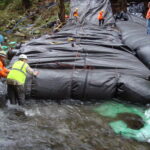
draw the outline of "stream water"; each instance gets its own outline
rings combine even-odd
[[[7,107],[0,109],[0,150],[111,150],[150,150],[150,143],[139,142],[131,139],[127,139],[115,134],[108,124],[109,118],[101,116],[92,110],[96,107],[102,104],[96,103],[92,104],[87,102],[83,104],[82,102],[73,100],[65,101],[60,104],[53,101],[45,102],[46,101],[40,102],[31,100],[29,104],[23,108],[17,106],[9,105],[9,103]]]

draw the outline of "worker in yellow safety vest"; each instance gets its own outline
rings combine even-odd
[[[37,76],[38,74],[38,72],[33,70],[27,63],[28,59],[26,55],[22,54],[19,56],[19,60],[14,63],[10,72],[9,73],[7,77],[8,93],[8,97],[10,101],[11,104],[16,104],[23,105],[25,100],[25,91],[24,86],[26,79],[27,73],[28,73],[32,75]]]

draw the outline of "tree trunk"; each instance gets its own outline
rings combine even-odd
[[[65,9],[64,0],[57,0],[59,10],[58,13],[59,18],[62,23],[66,22],[65,21]]]
[[[26,9],[30,8],[31,4],[30,0],[22,0],[22,4],[25,9]]]

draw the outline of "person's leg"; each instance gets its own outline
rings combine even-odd
[[[147,35],[148,33],[148,19],[146,19],[146,25]]]
[[[147,34],[150,34],[150,19],[147,19]]]
[[[80,24],[79,19],[80,18],[76,16],[75,18],[76,24],[77,25],[79,25]]]
[[[71,41],[71,46],[74,47],[75,45],[74,46],[74,41]]]
[[[102,26],[104,26],[104,19],[102,19]]]
[[[100,25],[102,28],[103,24],[103,19],[101,19],[100,21]]]
[[[15,86],[13,85],[8,84],[7,88],[8,92],[8,97],[10,101],[11,104],[16,104],[16,97],[15,90]]]
[[[16,85],[17,96],[18,100],[18,104],[21,105],[23,105],[25,101],[25,90],[23,85],[18,85],[17,87]]]
[[[101,20],[99,20],[99,26],[101,26]]]

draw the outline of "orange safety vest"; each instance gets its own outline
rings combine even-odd
[[[78,11],[74,11],[73,15],[74,17],[78,17],[79,16]]]
[[[147,12],[146,19],[150,19],[150,7]]]
[[[9,70],[8,69],[4,67],[4,65],[2,61],[0,61],[0,77],[5,77],[6,78],[9,72]]]
[[[100,20],[104,19],[103,14],[103,13],[104,12],[100,11],[98,17],[97,16],[98,20]]]

